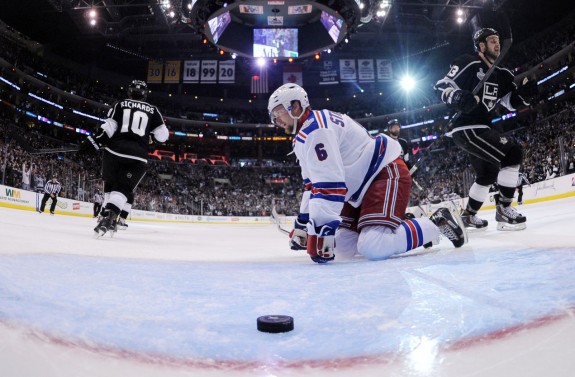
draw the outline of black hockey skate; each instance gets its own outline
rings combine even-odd
[[[126,230],[128,227],[128,225],[125,219],[121,217],[119,217],[117,223],[117,229],[122,230]]]
[[[465,227],[468,228],[485,230],[486,229],[488,225],[488,221],[480,218],[476,215],[466,210],[461,213],[461,218]]]
[[[526,217],[521,214],[514,208],[510,205],[506,207],[502,205],[498,205],[496,209],[496,221],[498,222],[497,229],[505,231],[513,231],[522,230],[526,229]]]
[[[97,238],[101,237],[107,233],[108,231],[115,232],[115,219],[116,215],[111,211],[110,211],[105,214],[107,215],[102,217],[102,218],[94,229],[95,235]]]
[[[460,215],[456,213],[452,213],[448,208],[443,207],[438,209],[435,213],[431,215],[430,219],[439,229],[442,235],[448,238],[453,244],[457,249],[467,243],[467,232]]]

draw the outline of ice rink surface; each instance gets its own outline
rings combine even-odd
[[[410,252],[386,261],[371,262],[360,258],[323,265],[314,264],[304,252],[290,251],[285,236],[272,225],[233,225],[130,222],[129,230],[119,231],[114,238],[93,239],[94,219],[43,214],[0,208],[0,377],[182,376],[488,376],[574,376],[575,365],[575,196],[565,199],[524,205],[518,209],[528,218],[528,229],[517,232],[497,232],[492,209],[479,214],[491,222],[487,231],[471,233],[468,245],[455,250],[446,239],[432,249]],[[280,313],[294,317],[295,331],[281,334],[259,333],[256,328],[257,316]]]

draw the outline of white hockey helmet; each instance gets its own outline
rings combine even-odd
[[[268,111],[272,124],[275,124],[275,118],[272,114],[272,110],[279,105],[283,105],[294,121],[294,128],[293,132],[295,135],[297,121],[303,114],[310,105],[307,93],[301,86],[293,83],[289,83],[281,86],[274,91],[270,97],[268,103]],[[302,109],[303,110],[299,117],[295,118],[291,113],[293,101],[299,101]]]

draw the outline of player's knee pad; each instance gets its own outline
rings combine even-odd
[[[405,236],[402,237],[391,228],[383,226],[368,226],[361,229],[358,240],[357,247],[359,253],[367,258],[371,260],[380,260],[388,258],[392,255],[406,251],[405,246]],[[401,227],[397,229],[401,231]]]
[[[501,163],[501,167],[505,167],[509,166],[520,165],[522,161],[523,154],[522,147],[517,144],[512,147],[502,160]]]
[[[354,257],[358,252],[357,248],[359,233],[345,228],[339,228],[336,233],[335,238],[335,247],[334,251],[337,260],[341,260],[350,259]]]

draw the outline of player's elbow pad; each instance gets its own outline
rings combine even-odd
[[[158,142],[162,143],[168,140],[169,136],[169,132],[167,128],[168,127],[162,126],[157,128],[152,132],[153,137],[156,142]]]

